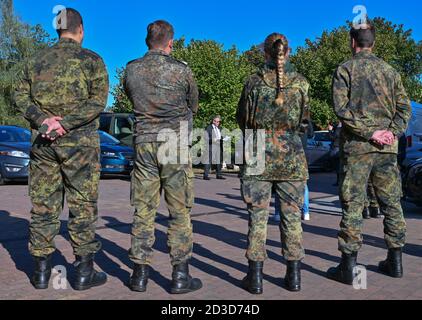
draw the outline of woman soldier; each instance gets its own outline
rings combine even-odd
[[[246,256],[249,261],[249,270],[242,282],[242,287],[253,294],[261,294],[263,290],[263,263],[267,256],[265,247],[267,234],[267,225],[271,192],[273,185],[280,198],[282,211],[280,226],[282,246],[282,252],[287,262],[287,271],[285,279],[286,288],[291,291],[301,291],[300,262],[304,257],[304,250],[302,244],[301,209],[304,202],[305,185],[308,178],[308,171],[306,159],[300,136],[306,130],[309,123],[308,93],[309,85],[306,79],[298,73],[290,71],[286,64],[290,51],[286,37],[277,33],[273,33],[266,38],[264,45],[266,64],[260,71],[250,77],[245,84],[238,108],[237,115],[237,121],[245,135],[252,130],[255,142],[260,133],[265,133],[265,168],[257,171],[254,164],[247,159],[241,174],[241,191],[249,213],[248,247]]]

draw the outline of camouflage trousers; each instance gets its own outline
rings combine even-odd
[[[305,256],[302,241],[301,210],[304,203],[304,194],[306,181],[263,181],[251,179],[244,179],[241,183],[241,189],[243,198],[247,206],[249,217],[248,246],[246,254],[247,259],[253,261],[263,261],[267,259],[267,253],[265,248],[267,236],[267,226],[269,215],[269,207],[273,186],[280,198],[281,204],[281,219],[280,226],[282,249],[282,253],[286,260],[291,261],[302,260]]]
[[[340,199],[342,203],[343,217],[340,225],[339,240],[339,250],[344,253],[348,254],[359,251],[363,243],[362,231],[363,223],[362,212],[364,208],[367,190],[368,180],[372,175],[372,182],[377,200],[378,198],[381,213],[385,216],[384,223],[384,237],[387,244],[388,248],[399,248],[405,246],[406,226],[400,201],[402,193],[400,173],[397,164],[397,156],[394,154],[380,153],[372,153],[368,154],[342,157],[340,189]]]
[[[368,181],[367,194],[366,193],[365,204],[365,208],[371,207],[374,208],[379,208],[378,200],[376,196],[374,187],[372,181],[372,175],[371,175]]]
[[[192,227],[190,215],[194,199],[193,188],[193,172],[190,156],[188,164],[160,164],[158,160],[158,151],[161,143],[142,143],[136,145],[136,158],[131,183],[131,202],[135,209],[131,238],[131,248],[129,254],[130,259],[136,264],[151,264],[152,262],[156,213],[160,203],[161,192],[163,189],[170,217],[167,235],[167,245],[169,249],[172,266],[185,262],[191,258],[193,246],[193,240]]]
[[[101,243],[95,239],[95,226],[98,214],[97,204],[99,177],[100,179],[99,147],[76,147],[40,146],[34,145],[31,152],[29,187],[29,192],[32,203],[29,242],[29,250],[32,256],[42,257],[50,254],[55,251],[54,237],[60,232],[60,215],[63,209],[65,195],[69,210],[68,230],[71,242],[75,255],[84,256],[98,251],[101,247]]]

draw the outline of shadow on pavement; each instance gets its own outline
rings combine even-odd
[[[22,218],[14,217],[7,211],[0,211],[0,235],[1,233],[0,243],[8,252],[15,265],[16,269],[22,272],[27,276],[29,281],[33,271],[33,261],[28,249],[28,242],[29,224],[28,220]],[[53,267],[57,265],[63,265],[67,270],[71,270],[72,265],[67,262],[66,259],[59,250],[56,250],[52,258]],[[61,235],[65,231],[65,227],[62,222],[60,229]]]
[[[128,252],[129,248],[123,248],[111,241],[97,235],[98,239],[102,242],[102,249],[98,255],[97,263],[106,273],[118,278],[123,284],[127,286],[130,275],[130,273],[122,269],[121,266],[109,259],[104,253],[104,251],[115,257],[132,270],[133,268],[133,262],[129,259]],[[113,217],[106,217],[101,218],[107,221],[106,227],[115,231],[125,234],[129,239],[131,232],[131,224],[124,223]],[[156,271],[152,264],[150,271],[150,279],[169,293],[170,280],[166,278]],[[166,241],[156,241],[153,249],[163,252],[167,252],[166,245],[165,247]],[[160,231],[156,229],[155,236],[157,240],[162,236]]]

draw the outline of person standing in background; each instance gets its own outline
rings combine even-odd
[[[210,180],[209,175],[212,165],[216,165],[216,178],[219,180],[226,180],[222,175],[222,169],[223,149],[222,151],[223,143],[223,138],[221,134],[220,124],[221,124],[221,116],[215,116],[212,121],[212,122],[206,129],[205,143],[206,147],[204,151],[207,156],[204,167],[204,173],[203,180]]]

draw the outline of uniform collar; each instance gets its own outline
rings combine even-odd
[[[64,37],[59,39],[58,44],[62,46],[72,46],[81,47],[81,44],[74,40],[69,38],[64,38]]]
[[[169,56],[169,54],[168,54],[164,51],[160,49],[153,49],[149,50],[146,54],[147,55],[158,55]]]
[[[355,57],[363,57],[372,56],[374,55],[373,52],[372,52],[368,49],[362,49],[360,52],[355,54]]]

